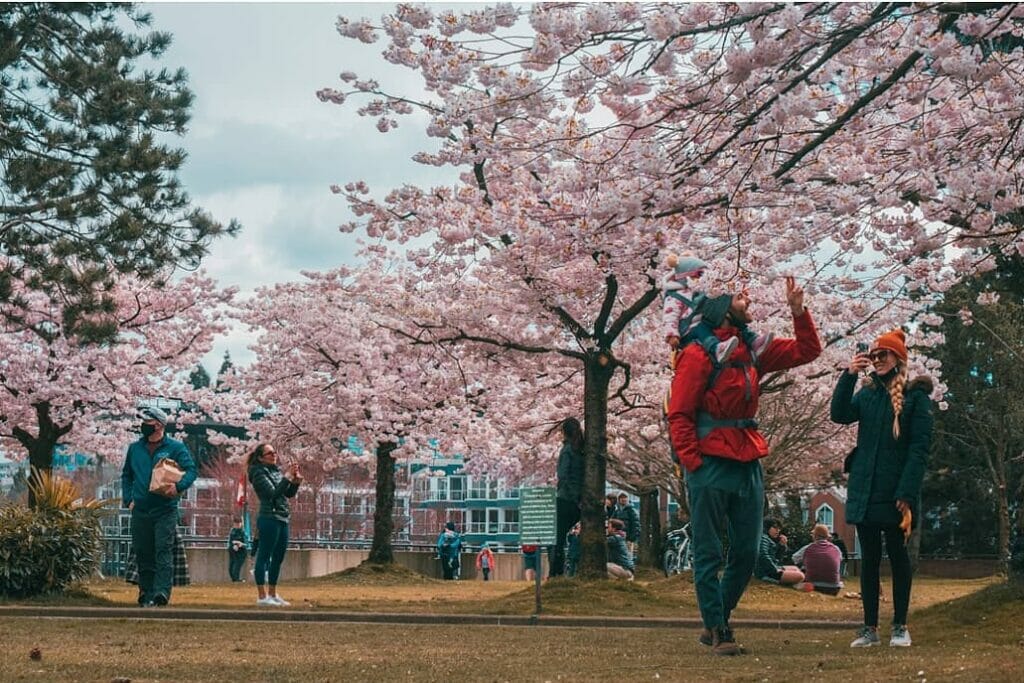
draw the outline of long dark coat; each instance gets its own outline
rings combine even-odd
[[[882,379],[872,373],[870,383],[855,392],[858,377],[844,371],[836,385],[832,399],[830,412],[832,421],[841,424],[858,423],[857,446],[848,461],[849,476],[846,509],[846,523],[853,524],[868,522],[883,524],[899,524],[900,515],[895,506],[896,500],[906,500],[916,511],[931,444],[933,423],[930,379],[922,376],[907,383],[904,392],[904,404],[900,419],[900,438],[894,438],[892,432],[894,414],[889,393]]]

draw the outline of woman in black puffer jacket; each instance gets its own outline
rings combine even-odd
[[[851,647],[878,646],[879,576],[883,536],[892,571],[894,613],[890,646],[909,646],[911,642],[907,621],[912,579],[912,569],[906,545],[910,530],[911,511],[917,509],[932,436],[933,420],[930,396],[932,385],[926,377],[908,383],[907,352],[904,333],[899,329],[879,336],[868,353],[857,353],[838,381],[831,401],[831,420],[841,424],[858,423],[857,446],[847,462],[849,471],[846,522],[856,525],[862,551],[861,592],[865,623]],[[867,378],[863,387],[854,394],[858,375],[873,365],[874,371]]]
[[[254,571],[258,594],[257,604],[261,606],[286,606],[290,604],[277,594],[277,585],[281,566],[288,544],[290,509],[288,499],[295,496],[303,479],[297,464],[292,466],[288,474],[284,476],[277,465],[276,453],[272,445],[265,443],[256,447],[248,456],[248,478],[260,501],[257,523],[259,542]]]

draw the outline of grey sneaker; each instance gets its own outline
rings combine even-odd
[[[734,336],[719,342],[716,349],[716,360],[719,365],[723,364],[728,361],[732,354],[735,350],[739,342],[738,338]]]
[[[867,626],[863,626],[857,633],[858,637],[849,645],[853,648],[868,647],[880,645],[880,639],[878,635],[877,630]]]
[[[893,624],[890,642],[890,647],[909,647],[912,643],[910,635],[906,625]]]

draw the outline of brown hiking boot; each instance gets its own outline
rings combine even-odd
[[[699,637],[700,644],[706,646],[710,647],[714,645],[713,636],[713,630],[706,628],[702,630],[702,631]]]
[[[721,626],[713,630],[712,637],[712,654],[720,656],[734,656],[742,654],[742,649],[736,642],[730,627]]]

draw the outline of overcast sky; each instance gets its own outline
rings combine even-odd
[[[337,35],[334,24],[339,15],[377,18],[392,6],[385,4],[144,4],[153,16],[153,28],[172,33],[174,41],[161,62],[168,67],[185,67],[196,98],[189,132],[182,143],[190,155],[181,177],[196,203],[221,220],[238,219],[244,227],[240,236],[216,241],[203,267],[223,285],[237,285],[246,293],[261,285],[300,279],[300,271],[329,269],[354,260],[356,236],[338,233],[338,226],[351,218],[344,199],[331,193],[328,186],[363,179],[379,194],[402,183],[435,184],[453,176],[411,162],[412,153],[431,146],[419,117],[402,117],[398,130],[379,135],[374,120],[356,115],[360,102],[352,99],[343,106],[321,103],[314,94],[322,87],[342,87],[337,75],[346,70],[374,78],[394,92],[420,92],[420,81],[411,71],[390,65],[381,56],[384,40],[370,46]],[[238,365],[250,361],[247,336],[238,332],[219,342],[203,363],[215,374],[227,348]]]

